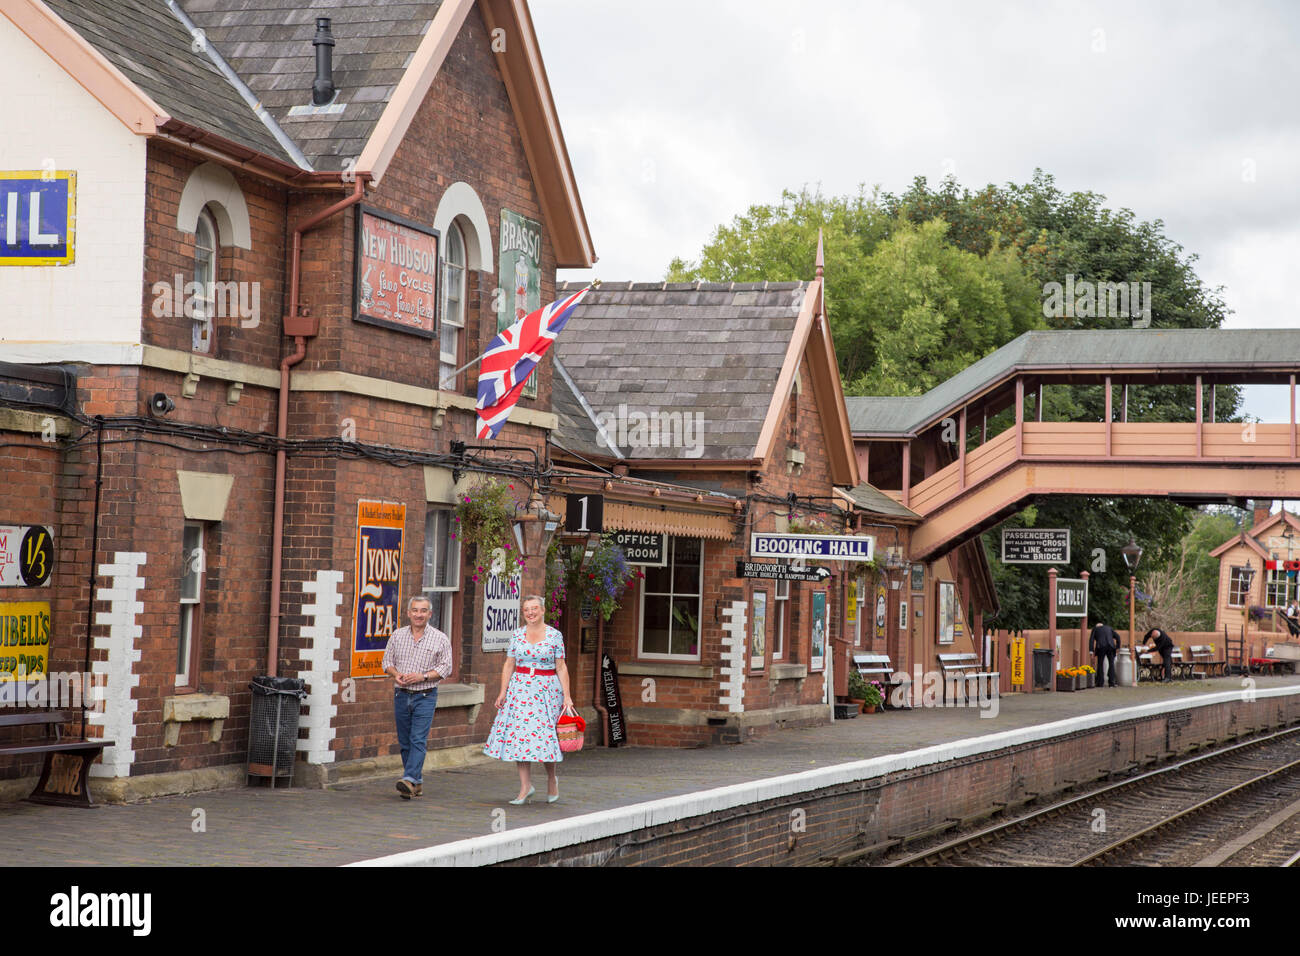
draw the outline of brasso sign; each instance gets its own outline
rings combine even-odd
[[[754,533],[751,537],[751,556],[758,558],[791,557],[827,560],[856,561],[871,561],[874,557],[874,538],[870,536],[833,536],[798,534]]]

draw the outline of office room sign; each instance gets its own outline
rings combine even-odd
[[[72,264],[75,259],[76,172],[45,170],[41,171],[0,171],[0,267],[25,266],[59,266]]]

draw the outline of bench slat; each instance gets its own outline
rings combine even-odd
[[[17,713],[0,713],[0,726],[35,726],[45,724],[60,724],[79,720],[80,716],[77,712],[59,710],[61,711],[29,711]]]
[[[37,753],[52,753],[69,751],[96,750],[111,745],[112,741],[60,741],[47,743],[16,746],[0,746],[0,755],[17,755]]]

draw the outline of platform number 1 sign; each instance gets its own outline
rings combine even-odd
[[[603,495],[588,495],[568,494],[566,498],[566,517],[565,530],[570,533],[589,534],[603,534]]]

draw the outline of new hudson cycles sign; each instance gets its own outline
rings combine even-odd
[[[874,557],[874,536],[834,536],[799,534],[753,533],[751,537],[751,556],[762,559],[789,558],[847,561],[871,561]]]

